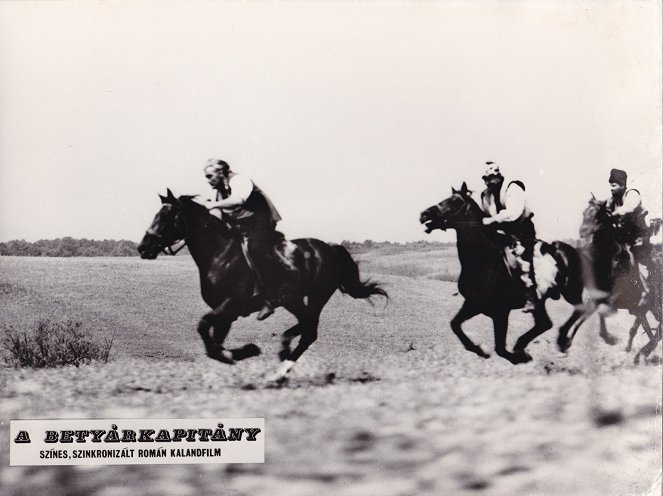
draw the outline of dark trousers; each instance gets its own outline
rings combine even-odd
[[[496,229],[502,230],[512,241],[512,248],[517,240],[522,245],[523,249],[522,254],[516,256],[522,259],[525,263],[520,262],[523,283],[525,284],[525,290],[528,300],[532,301],[536,301],[536,283],[534,273],[533,256],[534,246],[536,242],[536,235],[534,225],[530,218],[526,218],[517,221],[500,223],[496,225]]]
[[[275,225],[269,216],[255,213],[232,219],[231,224],[242,234],[242,249],[246,260],[256,279],[256,283],[253,296],[260,294],[266,299],[273,300],[275,292],[275,287],[277,283],[274,265],[274,255]]]

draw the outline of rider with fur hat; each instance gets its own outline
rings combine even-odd
[[[611,195],[606,201],[606,205],[615,220],[614,224],[617,231],[617,240],[627,246],[633,257],[634,262],[638,264],[639,273],[646,291],[646,279],[651,263],[651,256],[652,246],[650,240],[650,231],[645,219],[647,212],[643,208],[639,191],[635,189],[627,189],[627,173],[619,169],[611,169],[609,179]]]
[[[517,257],[520,268],[521,278],[525,286],[526,303],[522,310],[529,313],[534,310],[537,299],[536,286],[533,268],[533,253],[536,236],[534,225],[531,219],[533,214],[527,206],[524,183],[517,180],[506,182],[500,171],[499,166],[491,161],[487,162],[483,179],[487,187],[481,194],[481,205],[486,216],[483,220],[483,224],[487,226],[495,224],[494,227],[515,238],[513,251]]]

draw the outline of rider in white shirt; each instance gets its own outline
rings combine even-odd
[[[642,206],[641,195],[637,189],[627,189],[627,173],[619,169],[611,169],[609,180],[611,195],[606,201],[606,206],[614,218],[617,231],[617,240],[627,247],[634,263],[637,264],[643,287],[647,291],[647,279],[650,268],[652,247],[650,239],[651,234],[645,219],[647,213]]]
[[[506,182],[495,162],[486,162],[486,168],[483,178],[487,187],[481,194],[481,200],[482,208],[486,216],[483,220],[484,225],[494,225],[494,227],[515,238],[514,249],[521,271],[521,279],[525,286],[526,303],[523,308],[523,312],[533,312],[537,299],[536,284],[533,272],[533,253],[536,237],[534,225],[531,219],[533,215],[527,206],[525,188],[524,184],[517,180]]]
[[[216,159],[210,159],[204,168],[205,176],[211,187],[216,190],[216,199],[205,204],[212,214],[223,212],[224,216],[242,235],[243,239],[242,247],[247,263],[256,277],[256,285],[255,296],[260,295],[264,298],[264,305],[257,318],[263,320],[272,314],[279,299],[275,289],[276,282],[272,281],[259,271],[255,262],[255,253],[269,253],[273,251],[276,237],[276,224],[281,218],[277,210],[269,199],[248,176],[234,173],[225,161]]]

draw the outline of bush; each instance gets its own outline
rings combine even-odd
[[[2,343],[7,355],[9,362],[17,367],[25,367],[40,368],[70,365],[78,366],[93,360],[108,361],[112,344],[112,338],[105,338],[101,340],[93,340],[89,333],[81,329],[81,322],[70,320],[54,322],[50,320],[39,320],[34,332],[18,331],[10,326],[5,326],[5,335]]]

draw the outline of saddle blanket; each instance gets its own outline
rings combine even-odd
[[[558,269],[557,264],[553,256],[544,250],[541,249],[543,245],[543,241],[537,241],[534,247],[533,255],[534,273],[534,277],[536,285],[537,295],[540,299],[544,295],[555,285]],[[516,249],[509,247],[504,249],[505,256],[505,260],[514,281],[518,284],[523,284],[520,278],[520,272],[521,268],[518,259],[519,254]]]

